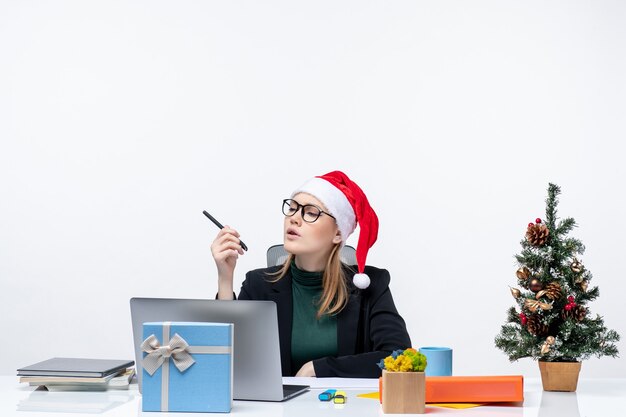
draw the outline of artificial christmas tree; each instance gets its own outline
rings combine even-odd
[[[545,391],[575,391],[581,361],[593,356],[618,356],[618,350],[614,343],[620,339],[616,331],[607,329],[601,316],[592,317],[587,304],[599,296],[599,287],[588,287],[593,275],[578,258],[586,249],[579,240],[566,236],[576,225],[573,218],[557,219],[557,206],[560,187],[549,183],[545,221],[537,217],[534,223],[529,223],[524,238],[521,242],[522,250],[516,257],[519,267],[516,273],[520,289],[511,287],[511,293],[516,300],[518,306],[509,308],[507,321],[495,339],[495,345],[506,353],[512,362],[527,356],[539,361]],[[568,367],[564,370],[556,370],[557,375],[547,373],[561,366]],[[564,381],[567,374],[575,378],[573,382]]]

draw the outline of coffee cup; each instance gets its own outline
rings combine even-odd
[[[452,349],[448,347],[420,347],[419,352],[425,355],[427,359],[427,365],[425,371],[426,376],[452,376]]]

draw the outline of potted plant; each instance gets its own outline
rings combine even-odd
[[[395,351],[389,356],[380,361],[378,365],[382,370],[382,383],[381,396],[383,412],[387,414],[410,413],[423,414],[425,411],[425,376],[424,372],[427,362],[425,355],[412,348]]]
[[[539,218],[528,224],[524,238],[521,242],[522,250],[516,257],[519,267],[516,272],[518,287],[510,287],[517,304],[509,309],[506,322],[495,339],[495,346],[506,353],[512,362],[527,356],[538,360],[544,391],[575,391],[582,361],[593,355],[617,357],[619,351],[613,342],[620,341],[617,332],[606,328],[601,316],[592,317],[588,304],[599,296],[598,287],[590,286],[592,274],[579,260],[585,248],[580,240],[566,236],[576,225],[573,218],[557,219],[557,197],[561,190],[557,185],[549,184],[545,220]]]

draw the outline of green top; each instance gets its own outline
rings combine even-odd
[[[317,317],[318,303],[322,293],[322,272],[309,272],[298,269],[293,261],[291,265],[293,312],[292,335],[291,342],[292,364],[295,373],[307,362],[324,357],[337,355],[337,321],[336,316],[323,315],[319,321]]]

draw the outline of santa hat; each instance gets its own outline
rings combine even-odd
[[[343,246],[348,238],[354,231],[358,222],[360,231],[356,252],[358,271],[353,278],[354,285],[364,290],[370,283],[370,279],[364,272],[366,258],[369,248],[376,242],[379,224],[377,216],[360,187],[341,171],[334,171],[329,173],[310,179],[292,193],[292,197],[299,193],[308,193],[316,198],[325,205],[330,214],[334,216],[340,232]]]

